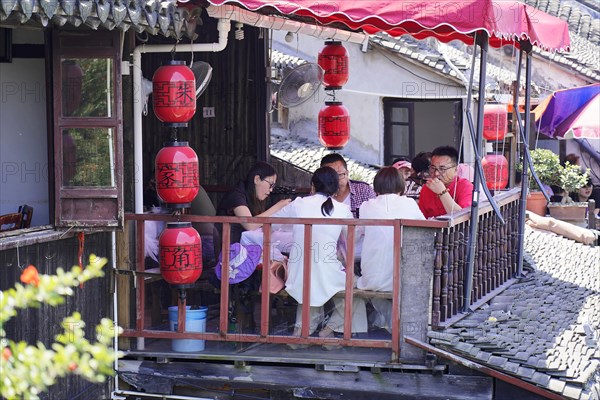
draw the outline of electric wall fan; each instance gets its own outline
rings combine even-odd
[[[212,76],[212,67],[206,62],[200,61],[196,61],[191,64],[190,68],[193,72],[195,77],[196,85],[196,98],[197,100],[200,96],[206,89],[211,80]]]
[[[295,67],[285,74],[281,82],[277,96],[279,102],[287,108],[297,106],[305,102],[315,95],[322,83],[324,70],[316,63],[304,63]]]

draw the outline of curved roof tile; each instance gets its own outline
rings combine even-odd
[[[177,8],[177,0],[18,0],[0,2],[0,25],[4,26],[31,25],[39,25],[45,27],[51,25],[62,26],[68,23],[75,26],[86,25],[94,29],[103,27],[109,30],[118,29],[125,31],[131,28],[141,33],[145,31],[153,35],[162,34],[163,36],[179,38],[184,36],[193,37],[199,17],[199,9],[190,11],[186,8]]]

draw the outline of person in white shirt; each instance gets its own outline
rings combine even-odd
[[[313,333],[317,328],[323,317],[323,305],[338,292],[345,289],[346,268],[338,258],[337,244],[341,236],[346,236],[346,227],[341,225],[313,225],[312,231],[310,299],[310,326],[309,333]],[[337,218],[353,218],[349,206],[333,199],[333,195],[338,191],[339,181],[337,172],[332,167],[321,167],[315,171],[311,181],[313,194],[303,198],[298,198],[277,213],[276,217]],[[303,278],[304,250],[304,225],[293,225],[294,247],[290,249],[288,264],[288,274],[285,290],[299,303],[297,311],[294,335],[299,336],[301,327],[304,279]],[[332,337],[334,331],[343,330],[343,299],[334,299],[335,307],[334,311],[326,326],[319,333],[319,337]],[[366,332],[367,328],[366,315],[366,310],[363,302],[362,307],[353,308],[353,314],[362,314],[361,321],[355,323],[353,318],[353,332]],[[289,347],[296,348],[299,346],[295,345]]]
[[[375,226],[365,226],[361,260],[361,275],[357,281],[357,288],[362,290],[393,291],[393,249],[400,244],[393,243],[393,227]],[[414,199],[401,195],[404,190],[405,183],[400,171],[393,167],[383,167],[374,178],[374,189],[378,196],[362,204],[360,208],[360,219],[413,219],[424,220],[425,218]],[[386,325],[376,324],[388,328],[391,321],[391,301],[384,299],[372,299],[373,306],[384,317]]]

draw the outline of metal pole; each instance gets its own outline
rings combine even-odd
[[[530,131],[530,95],[531,73],[531,51],[532,47],[530,43],[522,41],[519,55],[519,59],[517,75],[517,95],[518,93],[522,56],[526,52],[526,69],[525,74],[526,78],[525,87],[525,126],[522,128],[520,118],[518,118],[518,124],[522,134],[522,163],[521,201],[519,205],[518,228],[517,266],[516,277],[521,277],[523,269],[524,244],[526,205],[526,201],[529,184],[528,185],[529,178],[528,174],[530,161],[528,151]],[[518,107],[518,99],[515,105],[517,112],[519,116]],[[542,186],[540,185],[541,190],[545,192]],[[539,181],[534,175],[535,179]]]
[[[481,154],[482,146],[483,116],[485,97],[485,86],[488,40],[488,35],[484,32],[477,33],[476,43],[480,48],[480,57],[479,80],[477,115],[477,124],[475,140],[475,152],[476,156],[475,161],[474,175],[472,200],[467,255],[467,265],[465,291],[465,301],[464,306],[466,311],[471,303],[471,294],[473,286],[473,277],[477,238],[479,199],[479,189],[481,181],[481,168],[478,154]]]

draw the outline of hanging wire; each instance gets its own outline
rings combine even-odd
[[[173,62],[175,58],[176,48],[181,39],[178,38],[174,44],[173,49],[171,51],[171,59]]]
[[[503,175],[503,169],[508,167],[508,162],[506,165],[502,164],[500,168],[501,169],[495,168],[494,173],[494,178],[495,182],[498,182],[498,178]],[[504,156],[505,154],[506,139],[505,137],[506,133],[504,132],[501,147],[501,155]],[[497,138],[499,133],[500,121],[500,115],[501,114],[497,113],[496,129],[496,133],[495,137]],[[500,48],[504,47],[503,46],[503,42],[504,38],[502,37],[500,40]],[[500,85],[498,86],[498,91],[501,92]],[[505,120],[508,118],[508,115],[504,115]],[[503,98],[499,95],[502,93],[498,93],[498,98]],[[503,125],[508,121],[502,121]],[[517,99],[517,105],[519,102],[518,97]],[[494,143],[492,143],[492,147],[494,147]],[[498,101],[499,105],[501,103]],[[507,110],[507,107],[504,108]],[[492,150],[498,150],[497,149]]]
[[[190,38],[190,48],[192,49],[191,52],[191,57],[189,67],[190,68],[192,67],[194,60],[194,56],[193,45],[194,37]]]
[[[470,112],[471,108],[470,101],[471,103],[472,98],[473,80],[475,68],[475,62],[477,54],[477,32],[475,32],[474,37],[473,48],[473,52],[471,62],[471,68],[468,88],[467,89],[467,107],[465,114]],[[463,129],[460,136],[458,154],[457,167],[458,169],[458,163],[462,156],[464,148],[464,129]],[[453,204],[451,209],[451,213],[455,212],[456,197],[457,191],[455,190],[453,196],[452,194]],[[475,149],[474,154],[477,155],[477,149]],[[480,98],[479,101],[483,101]],[[480,83],[481,85],[481,78]]]

